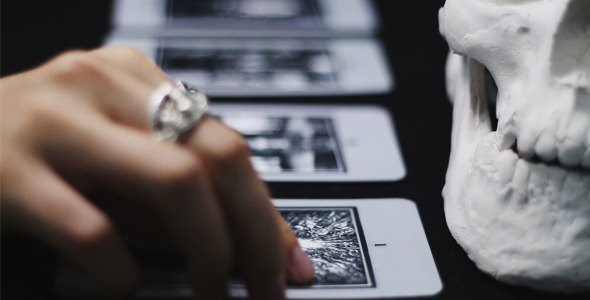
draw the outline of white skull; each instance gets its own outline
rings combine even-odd
[[[443,193],[447,223],[454,237],[480,269],[503,281],[543,290],[569,292],[590,290],[590,0],[447,0],[439,15],[440,30],[452,50],[447,62],[447,90],[453,106],[452,150]],[[495,105],[498,122],[496,130],[492,127],[488,110],[488,102]],[[486,79],[486,68],[497,85],[497,98],[488,97],[491,85]]]

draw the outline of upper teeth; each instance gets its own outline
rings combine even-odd
[[[544,91],[533,92],[528,98],[535,97],[535,101],[522,101],[520,106],[513,105],[509,110],[505,108],[499,116],[498,129],[498,135],[501,141],[501,147],[507,148],[516,143],[518,154],[527,159],[536,157],[546,162],[557,162],[563,166],[575,168],[580,167],[590,171],[590,93],[588,89],[575,89],[570,97],[563,97],[564,91],[560,90],[558,92]],[[553,95],[561,97],[559,101],[546,100]],[[505,99],[499,98],[499,106],[504,101],[515,101],[511,99]],[[535,102],[539,105],[529,106]]]

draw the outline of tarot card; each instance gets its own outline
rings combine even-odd
[[[154,59],[171,78],[180,79],[198,87],[211,96],[237,97],[258,96],[283,96],[373,94],[387,93],[393,88],[394,80],[379,42],[372,39],[188,39],[124,39],[114,36],[106,43],[132,46],[141,50]]]
[[[290,286],[287,291],[287,299],[336,299],[404,297],[434,295],[443,288],[415,204],[411,201],[403,199],[377,199],[333,200],[308,199],[302,200],[277,200],[273,202],[287,221],[293,228],[302,248],[308,253],[316,271],[316,276],[309,286]],[[232,286],[230,295],[237,297],[246,296],[244,287]]]
[[[343,105],[229,104],[217,104],[211,105],[211,113],[221,119],[222,122],[243,134],[251,150],[253,165],[265,181],[305,181],[309,182],[326,181],[393,181],[402,179],[406,172],[391,116],[383,107],[368,105]]]
[[[276,199],[274,203],[282,215],[293,229],[303,250],[307,252],[315,268],[315,278],[307,285],[288,285],[286,293],[288,299],[357,299],[426,296],[438,293],[442,286],[415,204],[411,201],[403,199],[372,199],[322,200],[318,199],[290,200]],[[140,244],[130,245],[139,258],[143,270],[142,279],[137,298],[144,299],[155,298],[166,299],[190,297],[192,293],[190,281],[183,264],[165,264],[152,249]],[[67,298],[76,297],[90,298],[92,294],[87,284],[62,266],[56,280],[56,293]],[[237,277],[230,284],[229,293],[232,298],[244,298],[248,296],[244,285]]]
[[[370,1],[366,0],[200,0],[117,0],[114,4],[112,24],[115,32],[119,35],[153,37],[159,36],[240,37],[338,37],[364,36],[371,35],[378,27],[378,18]]]

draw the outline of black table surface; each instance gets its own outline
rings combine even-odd
[[[391,69],[395,75],[396,87],[391,93],[373,96],[267,98],[263,99],[251,98],[243,99],[250,102],[343,103],[377,104],[387,108],[393,116],[407,169],[407,177],[397,182],[355,183],[271,183],[270,188],[274,198],[383,198],[400,197],[413,200],[417,205],[436,264],[443,283],[443,289],[439,294],[423,298],[442,299],[590,299],[590,293],[571,295],[544,293],[500,283],[478,270],[451,236],[445,222],[441,192],[444,182],[450,148],[451,106],[446,97],[444,82],[444,64],[448,49],[438,30],[437,11],[445,2],[440,0],[383,1],[375,1],[381,20],[381,27],[377,35],[384,45]],[[13,1],[2,2],[1,73],[5,76],[31,68],[67,49],[90,49],[101,45],[104,34],[109,31],[110,2],[106,1]],[[17,234],[4,233],[2,237],[2,299],[53,299],[51,291],[55,254],[44,245]],[[225,101],[230,99],[215,99],[215,101]]]

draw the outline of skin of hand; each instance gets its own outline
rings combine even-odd
[[[132,295],[138,283],[138,266],[120,238],[121,234],[130,232],[144,237],[165,248],[172,248],[185,259],[197,298],[216,299],[225,297],[227,280],[234,267],[240,270],[252,299],[284,299],[285,280],[295,283],[308,283],[314,276],[312,263],[300,247],[292,230],[272,205],[268,190],[250,163],[248,147],[239,133],[228,128],[212,117],[203,118],[181,143],[157,142],[149,128],[147,114],[148,99],[157,86],[168,79],[152,60],[137,50],[121,46],[63,53],[37,69],[0,79],[1,103],[1,190],[3,231],[16,231],[31,235],[47,243],[93,278],[108,297],[119,298]],[[93,189],[107,195],[99,200],[88,200]]]

